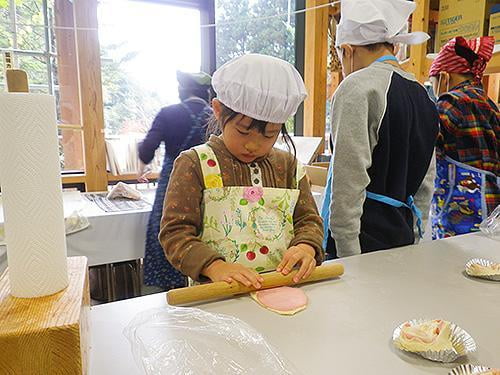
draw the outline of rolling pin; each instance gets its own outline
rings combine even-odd
[[[167,303],[173,306],[224,298],[252,292],[257,290],[253,286],[247,287],[235,281],[231,283],[223,282],[218,282],[203,284],[185,288],[173,289],[167,292]],[[344,268],[342,264],[330,262],[317,267],[307,279],[303,279],[296,283],[293,282],[293,278],[297,271],[296,270],[285,276],[277,272],[272,272],[261,274],[264,280],[262,286],[259,290],[295,284],[300,284],[334,278],[340,276],[344,273]]]

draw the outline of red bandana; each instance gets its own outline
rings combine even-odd
[[[481,79],[486,68],[487,63],[491,59],[495,45],[495,41],[494,37],[488,36],[469,40],[462,37],[456,37],[445,44],[433,62],[430,69],[430,76],[437,76],[440,72],[457,73],[472,73],[476,78]]]

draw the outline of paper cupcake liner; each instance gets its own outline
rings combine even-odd
[[[485,366],[477,365],[467,364],[465,365],[461,365],[453,369],[449,372],[449,375],[476,375],[481,373],[482,372],[487,371],[492,369],[490,368]]]
[[[464,330],[455,324],[450,322],[451,336],[451,342],[454,349],[452,350],[447,350],[437,351],[431,350],[419,352],[410,351],[400,346],[397,341],[401,334],[403,326],[408,323],[412,325],[417,325],[430,320],[430,319],[421,319],[415,319],[404,322],[395,329],[393,333],[393,343],[400,350],[417,354],[429,360],[446,363],[455,361],[458,358],[466,355],[476,350],[476,344],[473,338]]]
[[[491,280],[496,281],[500,281],[500,273],[498,274],[484,275],[476,275],[472,273],[471,266],[474,264],[478,264],[484,266],[489,266],[495,263],[491,261],[486,259],[475,258],[468,261],[465,266],[465,270],[468,276],[474,277]]]

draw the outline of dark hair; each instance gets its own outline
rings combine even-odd
[[[376,43],[367,45],[357,46],[355,47],[360,47],[364,48],[369,51],[372,52],[378,51],[379,49],[386,48],[391,50],[394,51],[394,47],[396,47],[392,44],[387,42],[384,42],[380,43]],[[344,53],[344,51],[341,52]]]
[[[375,51],[376,51],[382,48],[386,48],[392,50],[394,49],[394,45],[390,43],[386,42],[381,42],[383,43],[377,43],[361,46],[372,52]]]
[[[183,101],[192,96],[198,97],[208,102],[210,101],[210,89],[208,88],[202,88],[201,86],[198,88],[193,87],[189,88],[180,87],[178,88],[179,96],[180,100]]]
[[[218,121],[215,117],[215,115],[212,115],[209,121],[207,130],[207,134],[213,134],[217,135],[221,134],[227,123],[232,120],[237,116],[241,114],[234,111],[220,102],[221,108],[221,121]],[[287,147],[289,152],[296,158],[296,148],[294,143],[291,137],[288,133],[285,124],[281,124],[281,133],[284,141]],[[253,119],[248,129],[257,129],[259,133],[264,134],[268,122],[254,119]]]

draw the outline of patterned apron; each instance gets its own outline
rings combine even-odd
[[[207,144],[195,147],[199,158],[203,174],[205,189],[203,193],[203,228],[200,236],[203,242],[208,244],[229,262],[237,262],[258,272],[274,271],[282,259],[283,252],[287,250],[294,236],[293,215],[300,192],[298,188],[299,182],[305,174],[303,167],[298,162],[297,167],[295,189],[273,188],[263,187],[260,166],[255,162],[248,164],[251,173],[252,187],[238,186],[224,187],[218,160],[210,147]]]
[[[445,156],[437,158],[437,173],[435,183],[435,191],[432,203],[432,231],[433,239],[439,239],[480,230],[479,225],[488,215],[486,200],[487,185],[500,187],[500,178],[493,173],[464,164]]]
[[[147,228],[144,261],[144,285],[155,286],[165,289],[181,287],[186,285],[186,278],[170,264],[166,258],[162,247],[158,239],[165,195],[173,165],[175,159],[182,151],[194,146],[193,141],[197,135],[206,134],[206,119],[210,111],[208,106],[197,115],[193,113],[189,107],[183,102],[181,104],[191,118],[191,128],[184,141],[174,153],[166,154],[164,159],[162,169],[158,181],[153,207],[149,219]],[[189,99],[186,101],[197,101],[197,99]]]

